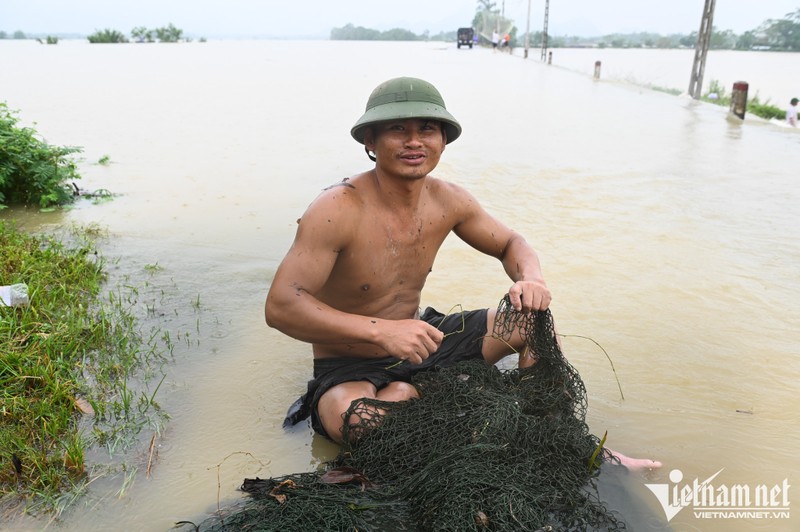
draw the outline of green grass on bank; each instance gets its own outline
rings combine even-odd
[[[762,102],[757,93],[751,97],[748,96],[746,112],[767,119],[777,119],[781,120],[785,119],[786,110],[770,104],[769,100]],[[701,98],[701,100],[730,108],[732,97],[720,83],[716,80],[712,80],[709,85],[709,89]]]
[[[757,93],[753,96],[748,98],[746,113],[752,114],[768,120],[773,119],[784,120],[787,111],[771,104],[769,100],[762,102]],[[701,96],[702,101],[730,108],[731,102],[731,97],[726,90],[717,80],[712,80],[706,93]],[[650,85],[649,88],[659,92],[663,92],[674,95],[680,95],[684,92],[679,89]]]
[[[106,448],[111,456],[131,444],[146,425],[158,430],[165,419],[154,399],[159,387],[147,392],[139,391],[142,367],[156,368],[163,359],[152,338],[143,339],[137,329],[130,288],[107,290],[104,259],[95,252],[94,239],[100,235],[97,229],[72,230],[68,245],[51,237],[29,236],[0,220],[0,285],[26,283],[29,289],[29,305],[0,308],[0,514],[18,511],[60,513],[92,479],[111,473],[115,466],[108,464],[87,464],[85,457],[89,448]]]

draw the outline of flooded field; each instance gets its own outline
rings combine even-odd
[[[84,147],[81,188],[111,190],[115,200],[54,213],[15,209],[0,213],[32,231],[73,223],[98,224],[110,232],[102,253],[113,258],[112,277],[149,285],[160,310],[149,322],[180,336],[157,400],[171,418],[158,439],[158,453],[149,479],[144,473],[151,431],[125,459],[140,466],[127,483],[120,475],[101,477],[57,522],[27,518],[0,524],[7,530],[167,530],[178,520],[200,521],[242,496],[236,490],[245,476],[266,477],[311,470],[337,451],[303,424],[288,432],[281,428],[284,414],[311,376],[310,348],[265,327],[262,306],[274,272],[293,238],[297,219],[323,187],[370,167],[369,160],[348,134],[374,85],[393,76],[410,75],[433,81],[465,131],[447,150],[435,175],[465,185],[491,212],[522,233],[537,248],[554,298],[552,308],[561,333],[590,337],[610,354],[626,397],[622,401],[607,359],[594,343],[574,336],[564,338],[565,354],[581,373],[589,394],[588,424],[597,435],[608,431],[608,445],[627,454],[660,459],[666,467],[632,481],[644,504],[662,510],[644,482],[676,487],[715,475],[716,485],[769,486],[798,481],[794,448],[799,440],[800,250],[799,132],[749,116],[744,122],[727,118],[725,109],[611,80],[596,82],[583,73],[478,48],[460,50],[448,43],[391,43],[271,41],[225,41],[171,45],[97,45],[64,40],[55,46],[0,41],[0,96],[51,143]],[[509,284],[500,266],[453,239],[446,242],[423,294],[423,306],[495,307]],[[800,497],[789,489],[791,517],[728,519],[700,516],[687,506],[670,521],[675,530],[796,530],[800,521]],[[95,164],[106,155],[112,164]],[[678,469],[683,480],[669,478]]]

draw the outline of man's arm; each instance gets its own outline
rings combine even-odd
[[[527,311],[548,309],[552,297],[543,277],[538,256],[535,251],[520,234],[510,229],[487,212],[468,191],[461,189],[456,194],[464,196],[458,200],[463,207],[462,218],[453,231],[463,240],[474,248],[501,261],[508,276],[514,283],[509,290],[511,304],[517,310]]]
[[[265,315],[267,324],[296,339],[314,344],[341,344],[343,356],[349,352],[346,344],[371,344],[376,346],[376,354],[388,354],[413,363],[420,363],[439,347],[442,339],[442,333],[422,320],[390,320],[344,312],[319,300],[316,296],[329,280],[338,256],[346,247],[350,238],[354,238],[358,223],[349,212],[354,211],[347,202],[346,193],[340,191],[337,197],[331,194],[324,194],[313,203],[302,217],[294,242],[276,272],[265,303]]]

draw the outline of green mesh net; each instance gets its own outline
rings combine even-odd
[[[241,489],[251,495],[237,510],[202,523],[203,530],[359,531],[418,530],[424,531],[511,530],[620,530],[626,527],[598,498],[596,484],[600,464],[612,458],[585,424],[586,394],[582,379],[561,353],[549,311],[526,314],[514,311],[506,297],[499,305],[493,336],[508,341],[513,330],[521,329],[536,363],[530,368],[503,371],[477,360],[417,374],[413,380],[421,398],[398,404],[366,399],[354,401],[344,419],[359,420],[344,427],[344,443],[338,456],[319,471],[266,479],[246,479]]]

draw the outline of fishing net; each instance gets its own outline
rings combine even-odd
[[[502,17],[501,14],[493,11],[484,10],[480,12],[477,30],[481,36],[488,42],[492,42],[492,35],[495,30],[501,37],[507,33],[511,33],[514,25],[512,20]]]
[[[598,500],[596,484],[600,464],[612,458],[585,424],[586,392],[578,373],[562,356],[549,311],[526,314],[514,311],[506,297],[500,304],[492,336],[510,341],[512,330],[522,330],[535,365],[503,371],[477,360],[417,374],[413,380],[421,398],[396,404],[367,399],[354,401],[344,419],[358,420],[344,427],[344,443],[338,456],[319,471],[268,479],[245,479],[242,489],[252,496],[236,511],[204,523],[203,529],[220,530],[455,531],[478,530],[621,530],[626,526]]]

